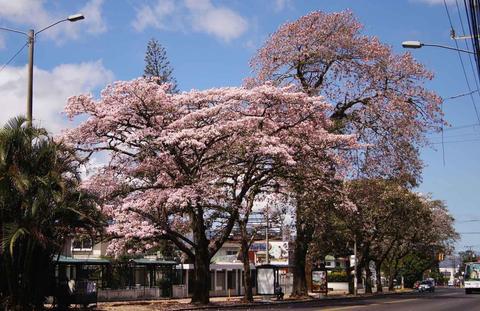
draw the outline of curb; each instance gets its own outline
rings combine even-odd
[[[271,301],[263,302],[257,302],[245,304],[221,304],[192,307],[173,309],[175,311],[183,311],[204,310],[208,310],[215,309],[219,310],[224,309],[257,308],[256,307],[272,306],[279,305],[294,304],[326,301],[330,301],[350,299],[355,299],[362,300],[367,298],[376,297],[395,295],[403,295],[412,293],[414,291],[403,291],[401,292],[387,292],[375,294],[365,294],[354,296],[349,295],[349,296],[327,297],[296,300]]]

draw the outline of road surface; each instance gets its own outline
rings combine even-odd
[[[302,310],[343,311],[375,311],[386,310],[390,311],[405,310],[419,310],[423,311],[436,310],[461,311],[480,310],[480,294],[474,294],[466,295],[464,289],[454,288],[436,288],[435,293],[409,293],[394,295],[377,296],[348,299],[340,299],[290,304],[286,305],[278,305],[266,307],[256,307],[255,310],[293,310],[298,311]]]

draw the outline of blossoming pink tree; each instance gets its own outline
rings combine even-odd
[[[403,179],[413,184],[419,179],[422,165],[418,151],[419,147],[426,143],[425,137],[426,131],[438,129],[443,122],[440,107],[441,99],[433,92],[426,89],[423,83],[433,78],[431,74],[408,53],[400,55],[394,54],[391,48],[383,44],[375,37],[361,35],[362,26],[350,11],[335,13],[326,13],[317,11],[304,16],[293,22],[282,25],[266,42],[250,62],[256,76],[246,81],[248,86],[271,81],[277,85],[284,85],[292,83],[300,90],[311,95],[321,95],[333,106],[329,117],[334,125],[328,130],[338,133],[358,135],[359,141],[368,147],[350,154],[355,169],[351,172],[351,177],[391,177]],[[305,278],[295,273],[294,282],[294,292],[300,295],[307,295]],[[306,255],[308,241],[301,241],[297,240],[296,246],[304,247],[297,253]],[[297,231],[305,226],[301,221],[308,218],[297,214]],[[304,260],[305,256],[296,256],[296,260]],[[297,237],[305,235],[301,232],[297,232]]]
[[[109,247],[110,252],[118,254],[124,251],[142,253],[163,239],[169,239],[195,263],[193,302],[208,303],[210,278],[209,268],[210,260],[229,236],[236,221],[250,209],[249,199],[271,186],[284,168],[295,164],[295,152],[321,147],[334,158],[339,157],[334,147],[348,147],[354,144],[353,136],[328,133],[325,129],[329,122],[325,113],[327,106],[320,98],[308,96],[304,93],[266,85],[253,88],[225,88],[176,94],[168,94],[168,85],[160,86],[142,79],[125,82],[117,82],[102,91],[100,100],[95,100],[86,94],[69,98],[66,110],[68,116],[86,115],[86,120],[75,128],[66,132],[63,139],[88,157],[97,152],[109,152],[109,162],[83,185],[106,199],[102,209],[113,221],[107,230],[115,237]],[[301,144],[308,135],[315,135],[315,145]]]

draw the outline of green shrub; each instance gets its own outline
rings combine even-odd
[[[344,271],[333,271],[328,274],[328,282],[348,282],[348,277],[346,272]]]

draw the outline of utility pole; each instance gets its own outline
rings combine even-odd
[[[28,75],[27,98],[27,118],[28,126],[32,126],[33,114],[33,70],[34,54],[34,50],[35,34],[33,29],[30,29],[28,32],[29,57],[28,60]]]
[[[64,19],[58,21],[36,32],[32,28],[27,32],[22,31],[8,28],[4,27],[0,27],[0,30],[5,31],[21,34],[27,36],[27,43],[29,47],[28,68],[27,78],[28,82],[27,87],[27,125],[30,126],[32,125],[33,113],[33,74],[34,52],[34,45],[36,36],[40,33],[58,24],[66,21],[73,22],[85,19],[84,15],[80,14],[74,14],[76,15],[71,15]]]
[[[354,239],[354,296],[358,295],[357,294],[357,247],[356,234],[354,237],[355,241]]]
[[[266,237],[266,264],[268,264],[270,263],[269,250],[269,217],[268,208],[266,211],[266,233],[265,231]]]

